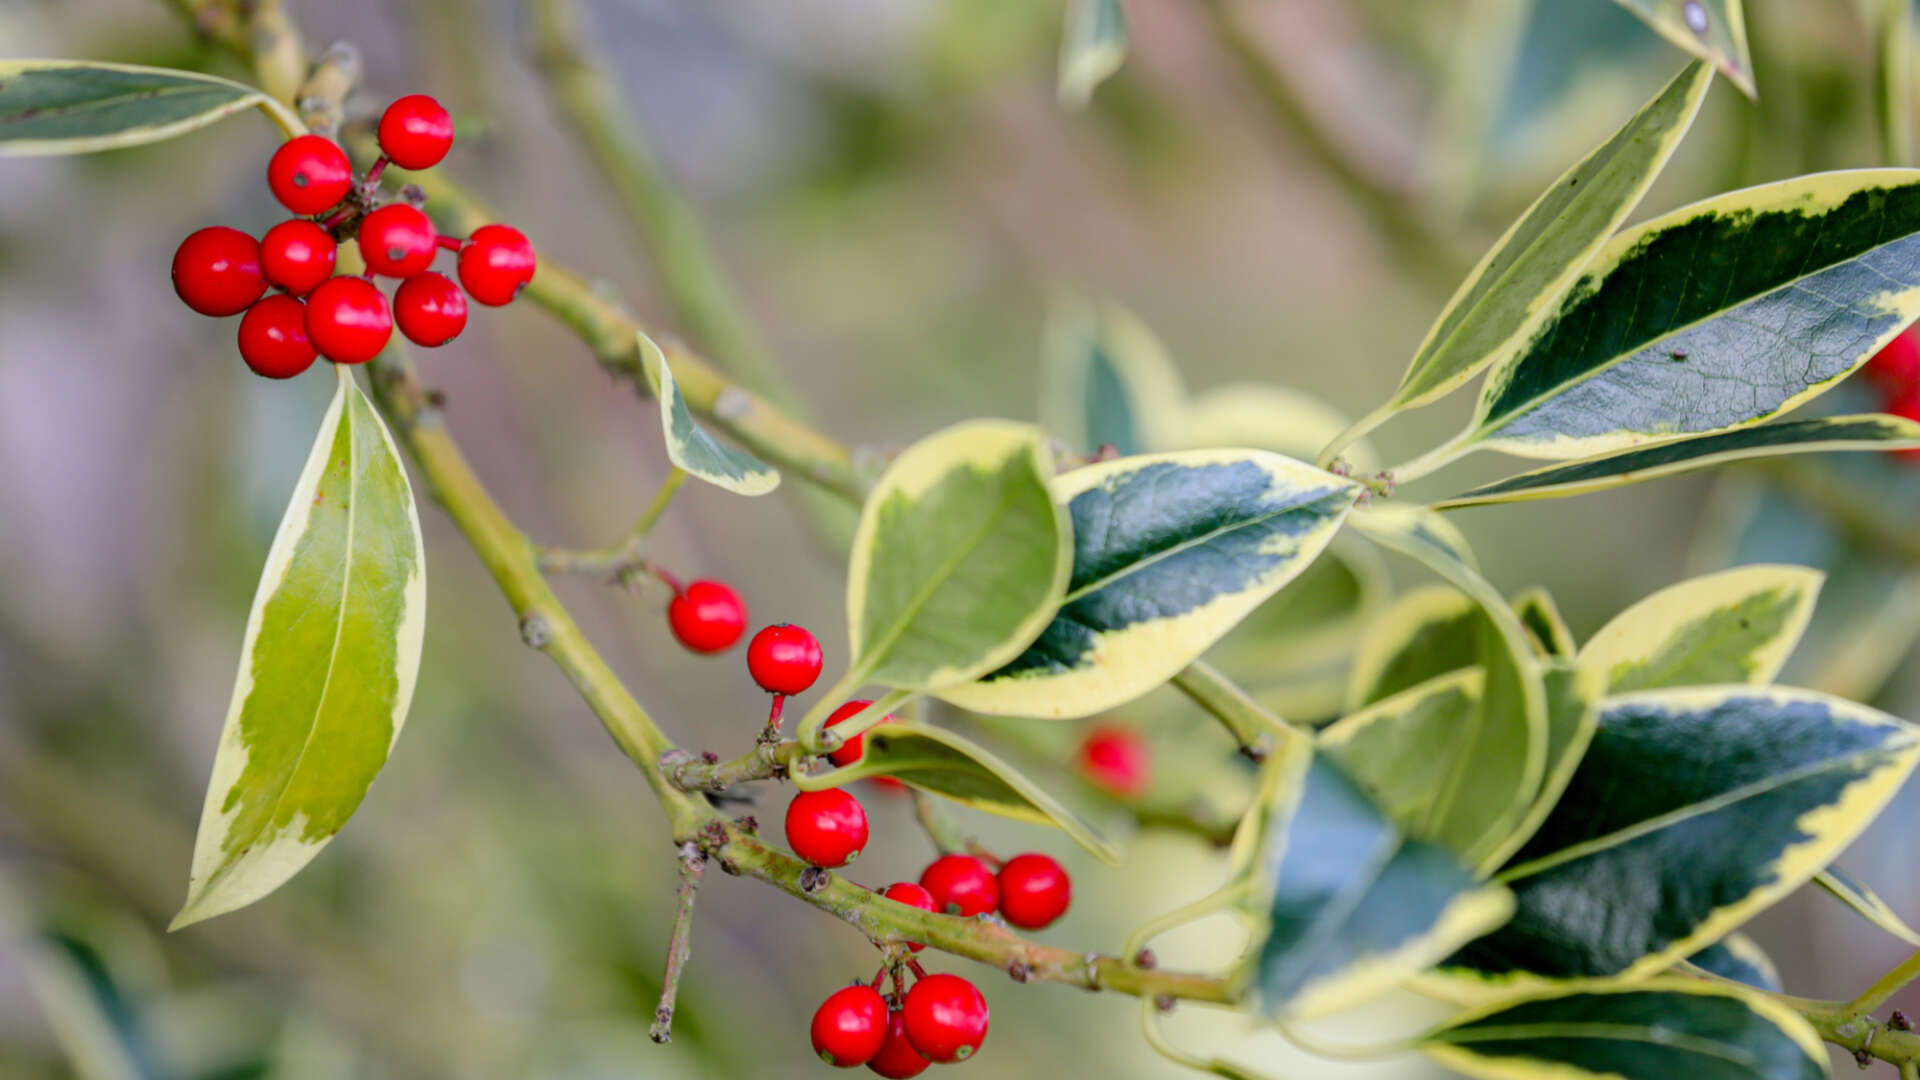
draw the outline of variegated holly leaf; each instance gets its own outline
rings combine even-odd
[[[1871,889],[1839,868],[1830,866],[1814,877],[1814,883],[1874,925],[1910,945],[1920,948],[1920,933],[1915,930],[1884,900]]]
[[[1806,567],[1760,564],[1706,575],[1666,588],[1634,604],[1596,632],[1579,654],[1580,665],[1602,677],[1607,694],[1692,685],[1772,682],[1808,624],[1825,575]]]
[[[1757,97],[1744,23],[1741,0],[1616,0],[1662,36],[1684,50],[1711,62],[1750,98]]]
[[[1783,989],[1778,967],[1753,939],[1742,933],[1735,932],[1688,958],[1685,967],[1776,994]]]
[[[1117,71],[1125,58],[1128,44],[1127,21],[1119,0],[1067,0],[1065,27],[1059,58],[1058,91],[1062,103],[1076,107],[1087,105],[1098,85]]]
[[[177,137],[266,102],[261,91],[232,81],[191,72],[131,65],[47,59],[0,59],[0,155],[56,155],[85,153],[135,146]]]
[[[1042,425],[1070,446],[1087,451],[1110,445],[1123,455],[1138,454],[1171,446],[1180,428],[1185,393],[1180,377],[1164,345],[1140,320],[1114,302],[1064,298],[1057,301],[1050,312],[1041,369],[1040,408]]]
[[[420,527],[409,483],[390,435],[344,365],[338,368],[339,385],[267,558],[247,626],[238,677],[218,747],[196,842],[187,900],[172,924],[176,928],[253,903],[282,884],[315,856],[347,822],[386,761],[406,716],[419,666],[424,625],[425,585]]]
[[[1818,1036],[1802,1017],[1775,999],[1749,990],[1670,976],[1635,986],[1581,988],[1500,1002],[1455,1019],[1422,1040],[1422,1051],[1440,1065],[1476,1080],[1794,1080],[1827,1080],[1828,1056]]]
[[[1571,659],[1578,650],[1572,634],[1551,596],[1544,587],[1536,586],[1517,595],[1511,601],[1516,614],[1529,633],[1530,639],[1542,657]]]
[[[665,444],[671,462],[691,476],[740,495],[753,496],[767,494],[779,486],[780,473],[753,456],[720,443],[697,424],[677,384],[663,351],[644,333],[635,334],[643,366],[658,401]]]
[[[1071,513],[1074,544],[1072,579],[1057,616],[1022,654],[973,684],[942,689],[939,695],[962,707],[992,714],[1064,718],[1090,715],[1138,697],[1165,682],[1310,564],[1330,542],[1361,490],[1355,483],[1278,455],[1252,450],[1198,450],[1125,458],[1077,469],[1054,480],[1055,496]]]

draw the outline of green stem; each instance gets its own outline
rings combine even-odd
[[[555,103],[615,194],[654,263],[676,317],[726,372],[761,394],[791,406],[791,400],[781,393],[765,348],[708,243],[696,213],[669,182],[634,118],[623,110],[618,93],[600,69],[587,59],[579,26],[579,12],[574,0],[527,0],[536,63]]]
[[[1339,460],[1342,451],[1368,434],[1397,412],[1397,407],[1389,403],[1381,405],[1355,421],[1333,438],[1317,455],[1314,465],[1323,469],[1328,469]]]
[[[1880,6],[1877,30],[1876,96],[1884,165],[1910,168],[1915,158],[1912,65],[1912,0],[1879,0]]]
[[[758,743],[746,754],[731,760],[711,763],[699,762],[684,751],[671,751],[661,760],[660,767],[670,783],[681,790],[719,792],[740,784],[788,777],[795,765],[808,761],[808,754],[792,739],[771,743]]]
[[[1873,1012],[1883,1005],[1897,993],[1920,977],[1920,950],[1917,950],[1898,966],[1888,972],[1849,1003],[1846,1007],[1846,1013],[1864,1016]]]
[[[912,788],[910,792],[916,819],[939,854],[964,854],[972,851],[974,844],[934,802],[931,796],[917,788]]]
[[[1245,755],[1255,761],[1262,761],[1271,753],[1277,741],[1293,737],[1299,733],[1257,702],[1241,688],[1204,660],[1196,660],[1172,677],[1172,683],[1194,702],[1221,722],[1236,739]]]
[[[680,875],[675,916],[670,937],[661,994],[649,1032],[653,1043],[671,1043],[671,1030],[680,980],[691,952],[691,929],[698,889],[704,874],[706,859],[695,844],[682,844],[680,855]]]
[[[1151,1048],[1168,1060],[1184,1067],[1230,1080],[1267,1080],[1264,1076],[1219,1058],[1204,1058],[1177,1047],[1168,1039],[1161,1028],[1162,1012],[1159,1003],[1151,999],[1143,999],[1141,1006],[1142,1033]]]
[[[577,550],[542,548],[538,554],[541,569],[551,573],[609,573],[624,579],[630,572],[646,568],[648,564],[643,555],[649,535],[688,476],[684,470],[674,466],[636,523],[620,542],[604,548]]]
[[[1478,447],[1471,441],[1474,432],[1470,429],[1462,432],[1417,458],[1385,471],[1395,485],[1401,484],[1424,477],[1463,457]]]

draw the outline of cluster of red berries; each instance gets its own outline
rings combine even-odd
[[[1881,394],[1881,405],[1884,412],[1911,420],[1920,421],[1920,324],[1904,330],[1870,359],[1863,369],[1864,378]],[[1920,450],[1898,450],[1892,452],[1897,458],[1910,463],[1920,463]]]
[[[239,353],[252,371],[278,380],[301,374],[320,356],[344,365],[366,362],[386,346],[396,323],[408,339],[427,348],[446,344],[461,333],[467,321],[467,297],[492,307],[509,303],[534,275],[537,259],[532,245],[521,232],[505,225],[484,225],[464,241],[439,235],[428,216],[411,200],[379,206],[377,180],[389,161],[409,170],[429,168],[443,159],[454,141],[451,117],[435,99],[416,93],[391,103],[376,129],[382,154],[358,183],[346,154],[333,140],[309,133],[285,142],[268,161],[267,179],[274,196],[297,216],[272,227],[260,239],[224,225],[199,229],[180,243],[171,266],[177,295],[194,311],[219,318],[245,312],[238,330]],[[335,276],[338,242],[355,235],[368,275]],[[429,268],[441,248],[456,250],[459,284]],[[401,279],[391,304],[371,278],[375,274]]]

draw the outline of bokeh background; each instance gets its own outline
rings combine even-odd
[[[321,374],[273,385],[244,372],[227,323],[193,317],[172,296],[166,266],[181,236],[215,222],[259,232],[280,218],[261,177],[276,135],[251,115],[164,145],[79,159],[0,160],[0,1077],[779,1077],[826,1074],[807,1054],[805,1021],[821,996],[875,964],[858,934],[756,884],[709,875],[673,1044],[648,1043],[675,877],[661,816],[628,764],[545,659],[525,649],[490,580],[446,520],[425,506],[432,598],[423,674],[405,738],[349,829],[295,882],[255,907],[168,936],[257,571],[331,387]],[[886,448],[970,415],[1032,418],[1048,297],[1073,289],[1113,297],[1156,330],[1195,390],[1248,381],[1295,386],[1355,415],[1384,397],[1460,274],[1539,190],[1662,85],[1684,59],[1612,3],[1566,0],[1129,0],[1133,53],[1085,111],[1062,108],[1054,94],[1061,7],[1051,0],[586,0],[580,13],[589,54],[613,78],[628,135],[644,138],[693,208],[784,381],[822,428],[852,443]],[[1916,714],[1914,570],[1749,474],[1680,479],[1595,497],[1457,514],[1499,587],[1550,586],[1578,635],[1649,591],[1731,560],[1779,557],[1833,568],[1826,605],[1790,677]],[[657,327],[682,331],[645,245],[566,124],[534,62],[525,6],[472,0],[286,0],[311,46],[351,39],[366,59],[361,112],[409,91],[433,92],[456,112],[462,135],[448,167],[559,260],[591,274]],[[464,338],[418,359],[483,477],[536,540],[603,545],[624,531],[667,470],[654,413],[542,312],[479,310]],[[1819,169],[1881,165],[1868,23],[1850,0],[1753,0],[1749,6],[1761,103],[1719,85],[1642,215],[1733,187]],[[682,574],[730,578],[761,621],[807,622],[843,664],[842,558],[803,497],[748,500],[690,488],[657,532],[654,556]],[[665,633],[658,590],[561,583],[596,642],[681,744],[738,753],[765,707],[738,658],[691,659]],[[996,1016],[980,1076],[1178,1076],[1145,1047],[1132,1000],[1008,981],[951,960],[984,983]],[[1223,855],[1190,831],[1138,828],[1125,867],[1102,867],[1041,830],[967,819],[992,847],[1049,849],[1076,871],[1078,904],[1047,941],[1114,950],[1132,925],[1210,891]],[[244,74],[159,0],[0,0],[0,55],[95,57]],[[1799,894],[1752,928],[1799,995],[1845,997],[1903,956],[1905,948],[1820,894]],[[1162,747],[1157,796],[1175,807],[1242,782],[1213,729],[1158,697],[1108,720],[1137,725]],[[1174,1038],[1282,1077],[1427,1077],[1416,1060],[1346,1067],[1303,1057],[1234,1016],[1188,1007],[1168,1023]],[[1841,861],[1910,918],[1920,916],[1911,791]],[[872,795],[876,837],[855,875],[874,885],[914,875],[930,854],[903,801]],[[1857,458],[1822,475],[1895,524],[1920,510],[1920,485],[1903,464]],[[1385,461],[1405,460],[1461,423],[1470,394],[1396,421],[1375,440]],[[1407,999],[1323,1029],[1349,1041],[1380,1041],[1417,1023],[1430,1007]],[[1200,966],[1232,955],[1231,930],[1206,925],[1160,943],[1163,963]],[[1059,750],[1077,727],[998,735],[1016,751]],[[1432,483],[1437,491],[1515,467],[1473,458]],[[1091,792],[1036,763],[1077,799]]]

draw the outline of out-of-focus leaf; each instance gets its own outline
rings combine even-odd
[[[1128,44],[1127,21],[1119,0],[1068,0],[1063,38],[1059,60],[1058,91],[1061,102],[1078,108],[1088,103],[1098,85],[1118,70],[1124,60]]]
[[[1916,932],[1897,912],[1871,889],[1840,869],[1830,866],[1814,877],[1814,883],[1852,909],[1868,921],[1895,937],[1915,947],[1920,947],[1920,932]]]
[[[1125,456],[1172,446],[1180,427],[1185,394],[1178,372],[1164,346],[1144,324],[1118,304],[1063,298],[1051,310],[1041,370],[1040,409],[1043,426],[1070,446],[1087,451],[1109,444]]]
[[[423,547],[412,491],[390,434],[343,365],[338,388],[270,550],[248,621],[239,672],[213,766],[195,847],[188,898],[173,923],[174,929],[252,903],[281,885],[316,855],[349,819],[385,763],[407,715],[421,656],[425,602]]]
[[[1406,591],[1374,619],[1365,630],[1349,673],[1348,710],[1359,710],[1436,677],[1480,662],[1474,626],[1483,617],[1469,597],[1448,585],[1425,585]]]
[[[1663,37],[1685,50],[1712,63],[1750,98],[1757,96],[1744,22],[1741,0],[1616,0],[1638,16]]]
[[[267,101],[259,90],[228,80],[186,71],[107,63],[41,59],[0,59],[0,156],[79,154],[134,146],[177,137]]]
[[[1551,596],[1544,587],[1536,586],[1515,596],[1512,601],[1513,608],[1543,658],[1560,658],[1571,659],[1578,650],[1571,633]]]
[[[1602,677],[1607,693],[1692,685],[1772,682],[1808,624],[1825,575],[1806,567],[1760,564],[1695,578],[1662,590],[1634,604],[1606,624],[1579,653],[1579,664]]]
[[[1687,964],[1702,971],[1765,991],[1778,992],[1782,990],[1780,974],[1772,959],[1747,935],[1736,932],[1687,959]]]

